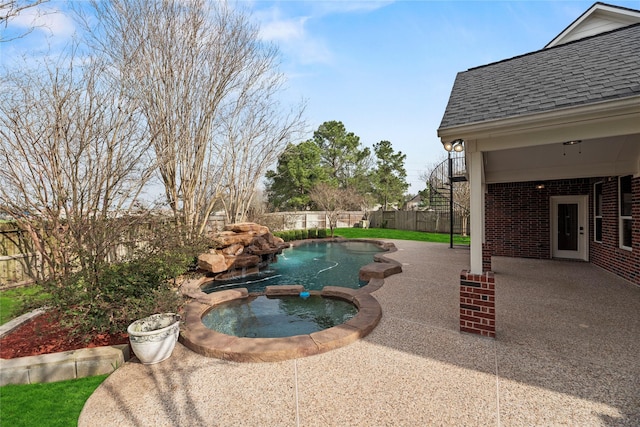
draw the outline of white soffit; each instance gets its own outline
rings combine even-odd
[[[640,165],[640,134],[585,140],[575,145],[565,145],[558,143],[493,151],[484,153],[485,183],[491,183],[580,178],[603,176],[615,176],[629,174],[638,174]]]

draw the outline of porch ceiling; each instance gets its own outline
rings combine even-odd
[[[484,153],[484,165],[485,183],[491,183],[578,178],[602,176],[614,176],[640,173],[640,133],[621,136],[584,140],[578,145],[565,145],[558,143],[490,151]]]

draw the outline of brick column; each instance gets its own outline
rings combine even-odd
[[[488,244],[484,243],[482,246],[482,266],[483,272],[487,272],[492,271],[492,262],[490,246]]]
[[[489,271],[478,274],[473,274],[466,270],[462,270],[460,278],[460,331],[476,334],[488,337],[495,338],[495,281],[493,272]]]

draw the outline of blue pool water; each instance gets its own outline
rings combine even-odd
[[[262,292],[266,286],[275,285],[302,285],[307,290],[320,290],[325,286],[339,286],[357,289],[367,283],[359,280],[359,271],[361,267],[374,261],[374,255],[382,251],[376,244],[365,242],[311,242],[292,248],[285,249],[276,262],[271,264],[259,273],[242,278],[224,281],[213,281],[203,287],[203,291],[208,293],[231,288],[246,287],[249,292]]]
[[[224,334],[240,337],[255,338],[275,338],[309,334],[347,322],[357,314],[357,308],[352,304],[346,301],[318,296],[311,296],[307,298],[302,298],[298,296],[282,296],[274,298],[269,298],[265,296],[257,296],[221,304],[215,307],[202,317],[202,321],[206,327]]]

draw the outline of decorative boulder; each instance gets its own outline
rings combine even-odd
[[[261,260],[260,256],[254,255],[243,254],[233,258],[231,266],[233,268],[240,269],[255,266],[259,264]]]
[[[230,231],[237,233],[251,233],[260,236],[267,235],[270,231],[268,227],[260,225],[255,223],[246,222],[242,223],[230,224],[225,226],[225,230]]]
[[[240,223],[227,225],[224,231],[212,234],[212,238],[217,244],[216,248],[209,250],[209,253],[198,256],[198,268],[214,273],[225,273],[216,275],[216,279],[240,274],[232,270],[242,270],[242,274],[255,269],[257,273],[259,267],[275,260],[274,254],[281,253],[282,249],[289,246],[283,239],[273,236],[270,232],[268,227],[253,223]]]
[[[286,243],[284,241],[282,238],[273,235],[273,234],[270,233],[264,236],[269,244],[269,245],[274,246],[280,246]]]
[[[222,254],[233,256],[237,256],[241,255],[244,251],[245,247],[243,245],[239,244],[233,244],[221,250]]]
[[[246,246],[250,244],[255,236],[254,234],[247,232],[240,233],[236,233],[232,231],[224,231],[215,235],[214,238],[219,244],[221,248],[229,246],[236,244],[240,244]]]
[[[222,272],[227,270],[228,268],[227,262],[225,256],[215,253],[206,253],[198,256],[198,267],[203,270],[210,271],[216,273]]]

